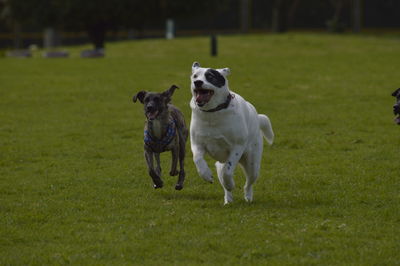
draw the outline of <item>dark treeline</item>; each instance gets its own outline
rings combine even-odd
[[[104,0],[0,0],[0,33],[10,33],[17,37],[23,32],[42,32],[46,28],[52,28],[61,32],[86,32],[89,39],[97,49],[103,48],[107,32],[134,31],[137,36],[145,36],[147,31],[165,29],[165,21],[172,18],[175,22],[176,31],[200,31],[207,33],[212,31],[247,32],[251,30],[262,30],[276,32],[283,32],[293,29],[322,29],[334,32],[340,32],[346,30],[358,31],[362,28],[391,28],[400,27],[400,21],[397,16],[400,12],[400,0],[200,0],[120,0],[116,1]]]

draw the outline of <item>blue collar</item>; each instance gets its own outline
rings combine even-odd
[[[167,145],[171,143],[174,138],[176,134],[175,120],[172,120],[169,124],[165,135],[162,139],[158,139],[153,136],[151,136],[149,131],[147,130],[144,131],[144,143],[148,146],[155,148],[155,147],[164,149]]]

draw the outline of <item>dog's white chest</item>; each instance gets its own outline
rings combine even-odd
[[[193,142],[199,144],[204,147],[205,152],[209,154],[213,158],[218,161],[222,162],[226,161],[229,155],[232,143],[229,140],[226,135],[222,134],[219,127],[215,126],[206,126],[203,123],[203,127],[195,129],[192,132]]]
[[[228,158],[230,151],[230,146],[229,144],[223,136],[218,137],[214,136],[212,137],[204,137],[203,140],[205,145],[205,149],[208,154],[213,158],[220,162],[225,162]]]

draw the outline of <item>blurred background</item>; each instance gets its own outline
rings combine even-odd
[[[120,0],[116,1],[106,0],[0,0],[0,48],[25,49],[32,45],[46,48],[73,44],[92,43],[95,49],[103,49],[106,42],[110,41],[147,38],[173,38],[177,36],[187,36],[217,34],[228,34],[264,32],[280,33],[281,32],[307,30],[339,33],[352,32],[356,33],[365,32],[380,32],[395,31],[400,29],[400,0],[394,0]]]

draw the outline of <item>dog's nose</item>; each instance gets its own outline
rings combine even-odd
[[[199,80],[195,80],[197,81],[194,81],[194,84],[196,88],[201,88],[203,84],[203,81]]]
[[[152,112],[155,111],[155,107],[151,105],[149,105],[146,107],[146,111],[148,112]]]

